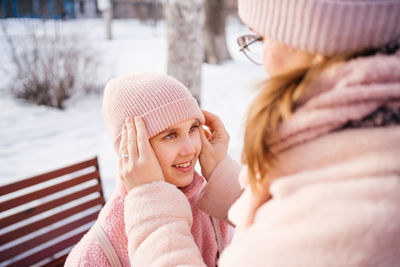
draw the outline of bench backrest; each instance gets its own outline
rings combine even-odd
[[[97,217],[100,210],[105,204],[102,188],[97,157],[66,167],[29,178],[0,186],[0,265],[15,266],[28,266],[34,264],[50,266],[63,266],[66,258],[73,245],[77,243],[93,224]]]

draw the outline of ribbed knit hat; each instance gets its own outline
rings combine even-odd
[[[142,117],[145,123],[149,136],[152,137],[171,126],[182,121],[195,118],[204,123],[205,119],[195,99],[184,85],[177,80],[170,76],[156,73],[131,73],[111,80],[106,84],[103,101],[103,113],[105,122],[115,150],[118,151],[119,149],[121,131],[127,117],[133,117],[137,116]]]
[[[368,48],[376,48],[384,45],[400,37],[400,0],[238,0],[239,14],[244,23],[262,35],[285,44],[289,46],[310,52],[330,56],[345,52],[356,51]]]

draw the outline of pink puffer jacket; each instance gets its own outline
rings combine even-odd
[[[190,237],[192,242],[194,241],[199,251],[200,256],[207,266],[216,266],[218,258],[218,246],[214,229],[213,223],[210,216],[197,208],[197,203],[200,196],[203,180],[201,176],[195,173],[193,182],[188,186],[179,190],[180,194],[184,197],[183,201],[189,204],[190,213],[193,218],[193,223],[190,228]],[[96,223],[99,224],[106,234],[116,253],[122,266],[131,266],[128,256],[128,242],[125,230],[124,215],[124,203],[126,196],[126,190],[120,181],[118,181],[116,193],[114,193],[101,211]],[[95,229],[92,227],[89,231],[73,249],[67,259],[65,266],[110,266],[106,256],[99,244],[95,235]],[[158,221],[162,221],[164,216],[157,217],[156,213],[151,214],[151,210],[141,207],[136,207],[129,205],[129,210],[137,215],[148,216]],[[230,241],[234,230],[221,220],[219,224],[224,245],[227,245]],[[144,222],[141,226],[141,230],[146,231]],[[158,195],[153,195],[155,202],[158,198]],[[168,185],[170,186],[176,189],[174,185]]]

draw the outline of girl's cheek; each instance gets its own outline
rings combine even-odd
[[[199,154],[201,152],[202,146],[200,134],[201,133],[197,132],[196,143],[196,150],[198,153]]]

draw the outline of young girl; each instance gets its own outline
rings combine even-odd
[[[185,208],[193,217],[186,225],[170,224],[166,220],[168,214],[156,215],[158,211],[149,210],[144,206],[135,206],[135,203],[126,207],[125,213],[142,214],[143,220],[137,224],[139,232],[151,232],[155,224],[163,227],[155,234],[166,235],[179,231],[180,237],[176,241],[182,249],[176,252],[178,256],[185,252],[185,243],[196,242],[198,257],[209,266],[216,266],[219,255],[224,247],[230,240],[230,227],[224,222],[218,221],[198,208],[197,205],[204,180],[194,169],[202,147],[200,127],[205,123],[204,117],[196,101],[185,87],[175,79],[169,76],[151,73],[136,73],[121,76],[108,82],[105,89],[103,107],[105,122],[116,152],[120,156],[119,167],[121,172],[128,171],[124,167],[124,163],[132,162],[139,157],[141,166],[130,169],[143,179],[147,173],[140,171],[141,167],[146,171],[146,166],[152,166],[157,165],[157,169],[149,175],[152,179],[159,178],[166,181],[169,187],[179,189],[181,199],[176,200],[191,204]],[[73,249],[67,259],[65,266],[130,266],[128,255],[128,243],[126,233],[137,229],[125,229],[124,218],[124,203],[127,191],[124,185],[117,178],[117,189],[100,213],[97,222]],[[153,161],[148,161],[142,153],[142,147],[127,150],[136,142],[133,138],[137,129],[146,136],[145,140],[152,149]],[[144,187],[137,194],[149,194],[152,200],[162,199],[164,192]],[[160,211],[165,206],[174,206],[174,201],[160,204]],[[160,242],[164,249],[168,249],[169,244]],[[151,253],[155,255],[161,252],[150,248]],[[147,224],[149,218],[156,220],[151,224]],[[142,251],[146,249],[142,246],[136,250]],[[163,259],[168,262],[173,259],[174,253],[170,259]],[[188,225],[190,230],[184,233]],[[130,240],[134,243],[140,240]]]

